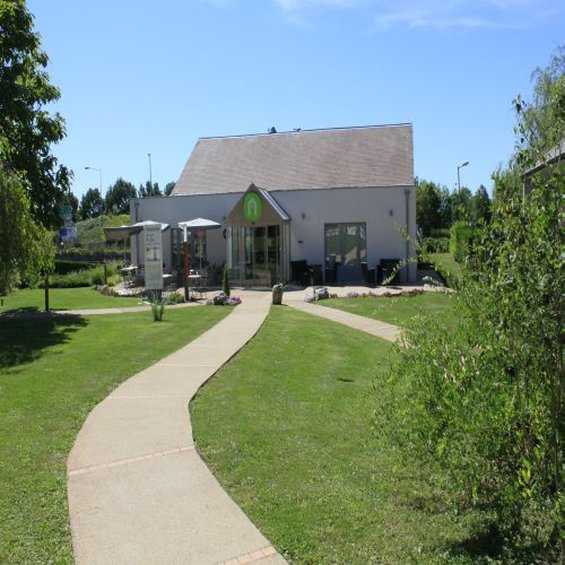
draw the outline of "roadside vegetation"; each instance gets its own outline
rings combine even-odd
[[[0,443],[0,563],[73,563],[68,518],[66,484],[66,458],[84,421],[91,409],[121,382],[192,340],[228,314],[231,309],[203,307],[168,312],[163,322],[152,322],[150,313],[87,317],[67,316],[51,316],[32,319],[0,319],[0,427],[2,439]]]

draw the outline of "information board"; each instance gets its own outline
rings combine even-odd
[[[162,244],[161,225],[156,225],[146,225],[143,231],[144,235],[145,281],[145,288],[149,290],[163,290]]]

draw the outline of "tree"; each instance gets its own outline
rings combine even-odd
[[[98,188],[89,188],[81,198],[80,209],[80,216],[82,220],[96,217],[102,215],[105,210],[104,200]]]
[[[52,234],[33,218],[28,188],[20,176],[8,172],[0,167],[0,239],[3,243],[0,247],[0,296],[6,295],[23,279],[36,279],[43,273],[48,272],[52,269],[55,250]]]
[[[129,204],[130,200],[137,197],[137,192],[134,185],[120,177],[116,181],[108,190],[105,197],[105,207],[107,213],[116,214],[123,214],[129,212]]]
[[[140,198],[159,196],[162,196],[162,194],[158,183],[151,184],[148,180],[145,185],[140,185],[139,190],[139,194]]]
[[[459,221],[469,221],[471,218],[471,206],[472,194],[468,187],[461,187],[461,189],[452,193],[450,197],[451,219],[453,223]]]
[[[488,193],[486,189],[483,185],[480,185],[476,192],[473,196],[471,202],[471,218],[474,223],[478,223],[482,221],[485,223],[489,223],[491,216],[491,201]]]
[[[423,180],[417,182],[416,195],[416,213],[417,223],[422,232],[423,236],[427,237],[431,235],[431,230],[441,227],[441,210],[442,196],[440,188],[433,182]]]
[[[46,227],[57,227],[60,223],[57,211],[58,206],[63,203],[65,194],[69,187],[70,171],[59,163],[51,152],[51,145],[62,140],[65,135],[64,119],[58,114],[50,114],[45,108],[60,97],[59,90],[51,84],[45,70],[49,57],[40,49],[40,39],[33,29],[33,17],[27,9],[24,0],[0,0],[0,159],[5,169],[21,173],[25,182],[24,187],[30,198],[31,213],[36,220]]]
[[[67,196],[67,203],[71,206],[73,213],[73,221],[77,221],[78,217],[79,201],[77,197],[71,192],[69,192]]]
[[[165,189],[164,192],[166,196],[170,196],[175,187],[176,183],[172,181],[165,185]]]

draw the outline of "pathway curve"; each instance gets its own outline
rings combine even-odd
[[[79,434],[67,461],[69,509],[75,559],[78,564],[134,564],[175,563],[203,565],[217,563],[234,565],[242,563],[285,564],[284,560],[226,493],[203,462],[194,446],[187,404],[200,387],[257,332],[269,312],[270,294],[246,292],[242,304],[215,326],[186,346],[124,382],[91,412]]]
[[[297,298],[285,299],[285,304],[299,310],[349,326],[353,328],[392,342],[399,341],[402,329],[397,326],[363,316],[346,312],[338,309],[305,302]]]

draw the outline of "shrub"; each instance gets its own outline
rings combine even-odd
[[[49,285],[53,288],[68,288],[85,287],[106,284],[104,274],[104,265],[98,265],[95,267],[89,266],[89,268],[69,272],[62,274],[54,274],[50,276]],[[118,271],[118,263],[106,263],[107,277],[107,284],[110,286],[119,282],[120,278]],[[39,285],[43,288],[44,284],[42,280]]]
[[[420,254],[433,253],[445,253],[449,252],[450,240],[446,237],[429,237],[421,240],[419,246],[419,250]]]
[[[473,268],[467,271],[455,300],[460,322],[456,328],[444,328],[440,320],[415,319],[405,336],[405,343],[389,374],[390,387],[379,387],[378,427],[407,452],[438,462],[456,491],[452,499],[460,505],[477,504],[492,510],[496,517],[496,526],[513,558],[530,562],[557,562],[561,481],[560,422],[565,421],[561,400],[561,290],[564,285],[560,253],[560,200],[564,191],[563,172],[550,175],[546,172],[525,202],[522,197],[522,184],[502,175],[497,178],[497,200],[491,224],[470,244],[467,263]]]
[[[456,262],[463,263],[468,255],[469,249],[475,230],[462,220],[453,224],[450,231],[449,250]]]
[[[84,261],[73,261],[57,259],[55,263],[54,273],[56,274],[63,275],[68,273],[77,271],[86,270],[92,268],[92,264],[88,262]]]
[[[222,284],[222,289],[225,296],[229,297],[231,292],[230,288],[229,275],[229,270],[227,264],[225,264],[223,269]]]

